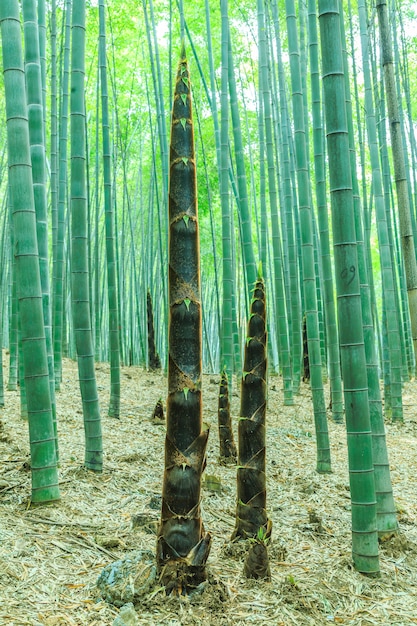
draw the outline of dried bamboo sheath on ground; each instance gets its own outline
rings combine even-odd
[[[168,592],[182,593],[199,584],[205,577],[205,563],[210,549],[211,537],[204,532],[200,510],[201,475],[204,468],[208,431],[202,423],[201,384],[202,365],[201,358],[202,344],[199,251],[195,160],[190,88],[187,64],[183,47],[177,76],[172,117],[170,161],[169,216],[169,348],[168,372],[167,427],[165,450],[165,467],[162,500],[162,515],[157,541],[157,559],[162,581]]]

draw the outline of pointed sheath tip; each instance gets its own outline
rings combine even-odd
[[[262,279],[263,278],[262,273],[262,261],[259,261],[258,270],[258,279]]]
[[[180,57],[181,61],[185,61],[186,59],[185,41],[184,37],[183,39],[182,37],[181,44],[181,48]]]

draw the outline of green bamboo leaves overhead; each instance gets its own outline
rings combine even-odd
[[[352,555],[355,568],[364,573],[377,573],[379,569],[375,487],[372,452],[372,441],[369,410],[367,373],[363,330],[356,235],[353,201],[352,179],[349,158],[349,137],[347,119],[339,8],[337,0],[319,0],[319,13],[322,57],[322,68],[329,167],[336,283],[338,306],[339,334],[344,390],[352,513]]]
[[[157,542],[157,560],[162,582],[166,587],[167,592],[186,593],[205,579],[205,564],[210,550],[211,536],[203,530],[200,508],[201,475],[204,468],[208,431],[202,422],[201,376],[202,372],[201,354],[202,346],[199,240],[197,209],[196,170],[190,82],[185,50],[183,45],[176,81],[172,117],[170,157],[169,203],[169,320],[167,426],[165,449],[165,468],[163,485],[161,521]]]
[[[60,499],[58,480],[56,448],[53,424],[43,312],[32,176],[29,142],[28,119],[23,61],[18,0],[8,0],[0,4],[0,15],[6,106],[7,130],[9,165],[9,182],[14,234],[14,251],[19,319],[21,336],[24,377],[27,396],[31,458],[32,484],[32,502],[42,502]]]

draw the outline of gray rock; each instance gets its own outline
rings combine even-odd
[[[138,626],[139,622],[136,612],[135,612],[133,604],[131,602],[122,606],[120,610],[119,614],[115,619],[112,626]]]
[[[152,552],[144,550],[133,552],[123,558],[108,565],[102,570],[97,581],[97,585],[104,600],[118,607],[137,601],[150,592],[156,580],[156,570],[155,557]]]

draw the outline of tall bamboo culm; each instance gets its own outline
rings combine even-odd
[[[55,391],[52,339],[52,332],[48,254],[48,227],[47,204],[46,175],[46,160],[44,139],[45,135],[42,94],[41,64],[39,43],[40,33],[37,20],[37,3],[33,0],[25,0],[22,4],[23,9],[25,52],[25,68],[28,103],[28,117],[33,186],[37,228],[37,236],[44,322],[50,384],[51,405],[56,439],[56,450],[58,458],[58,442],[56,420]]]
[[[21,28],[18,0],[8,0],[0,3],[0,19],[4,75],[9,163],[9,182],[13,221],[15,270],[19,321],[22,345],[21,352],[27,400],[31,457],[32,489],[32,501],[36,503],[60,499],[58,479],[56,447],[53,424],[43,315],[42,298],[31,165],[25,78],[21,40]]]
[[[401,245],[403,254],[413,342],[414,348],[414,358],[416,364],[417,346],[417,264],[410,203],[403,143],[402,138],[400,113],[396,90],[392,45],[388,14],[388,6],[386,0],[377,0],[376,4],[378,19],[385,90],[389,122],[395,183],[397,198]]]
[[[349,137],[346,104],[339,7],[338,0],[318,0],[321,44],[322,70],[332,212],[333,240],[338,307],[339,335],[344,391],[352,512],[352,557],[355,568],[361,572],[370,574],[379,573],[378,541],[376,515],[376,500],[372,450],[372,436],[370,422],[366,359],[364,342],[356,233],[353,200],[352,179],[349,156]]]
[[[307,153],[308,149],[304,116],[304,104],[300,55],[297,32],[294,0],[286,0],[288,42],[290,57],[295,154],[301,242],[302,266],[302,281],[304,297],[311,386],[312,393],[317,444],[317,471],[322,473],[331,472],[330,446],[328,432],[322,373],[317,305],[316,283],[313,248],[313,229],[309,174]]]
[[[89,289],[88,237],[87,212],[86,164],[85,121],[84,86],[85,66],[85,0],[77,0],[72,8],[71,94],[71,217],[72,238],[71,255],[71,287],[72,309],[80,386],[83,408],[85,439],[85,466],[94,471],[101,471],[103,460],[101,421],[94,364],[94,353],[92,337]]]
[[[121,390],[120,373],[119,315],[115,250],[114,239],[114,207],[112,194],[110,138],[106,57],[106,44],[105,11],[104,0],[99,1],[99,20],[100,28],[99,47],[102,117],[103,155],[104,194],[105,212],[106,249],[108,298],[109,310],[109,335],[110,363],[110,390],[109,417],[120,418],[120,394]]]

